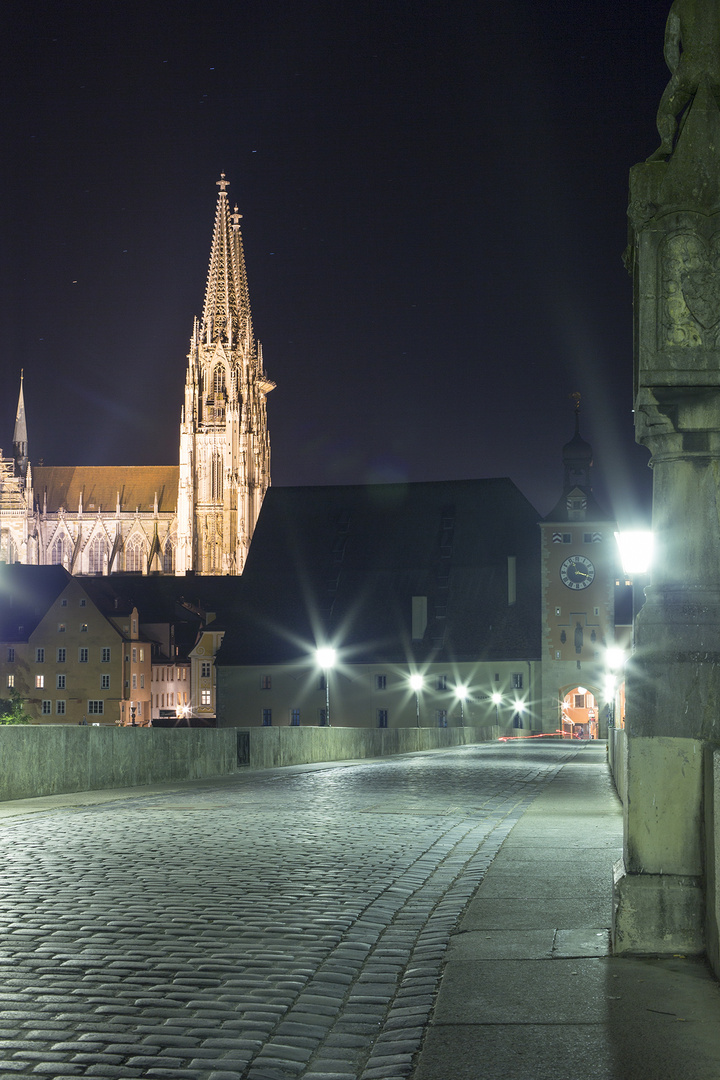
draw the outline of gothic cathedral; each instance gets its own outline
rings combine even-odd
[[[254,340],[238,209],[230,213],[224,173],[220,181],[202,320],[195,320],[190,346],[181,421],[178,466],[109,467],[32,465],[29,459],[22,376],[11,458],[0,456],[0,561],[40,565],[61,564],[74,575],[129,573],[236,575],[242,572],[254,528],[270,478],[270,449],[265,398],[275,385],[265,375],[260,344]]]

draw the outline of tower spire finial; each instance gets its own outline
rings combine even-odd
[[[205,299],[200,329],[200,339],[209,344],[220,341],[229,346],[242,340],[252,349],[252,329],[242,242],[239,226],[240,217],[236,206],[234,214],[230,214],[226,189],[229,184],[223,172],[217,185],[220,189],[218,196]]]
[[[27,473],[28,459],[28,442],[23,390],[24,369],[21,369],[21,379],[13,438],[13,446],[16,474],[24,477]]]

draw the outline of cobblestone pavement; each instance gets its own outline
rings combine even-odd
[[[512,825],[565,760],[582,750],[563,744],[526,743],[463,748],[352,765],[256,772],[88,806],[69,806],[0,821],[0,1078],[47,1077],[171,1078],[175,1080],[391,1080],[409,1076],[434,999],[448,937]]]

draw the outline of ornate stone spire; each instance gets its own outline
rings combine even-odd
[[[222,342],[232,347],[242,342],[247,347],[252,345],[252,328],[243,248],[239,224],[240,216],[236,206],[234,213],[230,215],[227,192],[228,183],[223,172],[217,184],[220,189],[218,197],[203,313],[200,328],[200,340],[207,344]]]
[[[13,439],[13,445],[16,473],[22,476],[26,476],[28,461],[28,442],[23,391],[23,372],[21,369],[21,380]]]

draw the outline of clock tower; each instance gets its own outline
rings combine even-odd
[[[579,425],[579,395],[575,395],[575,434],[563,448],[564,482],[562,496],[552,511],[541,523],[542,626],[543,630],[542,668],[542,719],[544,731],[562,730],[566,737],[604,738],[607,734],[603,688],[607,648],[614,643],[614,592],[616,573],[615,524],[601,508],[593,496],[591,484],[592,448],[581,436]]]

